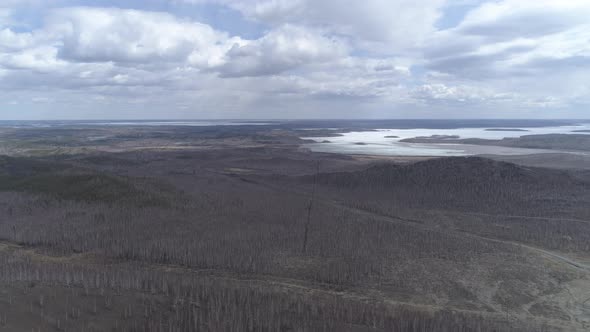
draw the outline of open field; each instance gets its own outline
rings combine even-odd
[[[584,331],[590,329],[590,177],[585,160],[563,159],[560,155],[450,158],[362,156],[314,153],[301,147],[300,131],[285,127],[96,127],[86,128],[3,129],[0,136],[0,265],[0,331],[475,331]]]

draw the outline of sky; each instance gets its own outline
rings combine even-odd
[[[53,119],[168,119],[409,118],[590,118],[590,1],[585,0],[173,0],[0,0],[0,120]]]

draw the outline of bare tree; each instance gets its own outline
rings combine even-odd
[[[317,185],[317,180],[319,175],[320,169],[320,161],[318,160],[316,164],[316,170],[313,183],[312,192],[309,201],[307,209],[307,216],[304,228],[304,234],[302,250],[304,254],[307,252],[309,229],[311,221],[311,214],[316,193]]]

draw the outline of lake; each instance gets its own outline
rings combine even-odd
[[[378,129],[367,131],[355,131],[347,132],[335,137],[303,137],[301,138],[315,140],[318,143],[309,143],[304,146],[316,152],[400,156],[461,156],[486,154],[509,155],[518,155],[544,153],[555,153],[556,150],[531,149],[463,144],[438,144],[411,143],[399,142],[404,139],[437,135],[455,136],[462,139],[469,138],[492,139],[500,139],[510,137],[519,137],[525,135],[558,134],[590,134],[590,132],[585,133],[574,131],[585,130],[590,131],[590,123],[581,123],[574,125],[553,126],[541,127],[522,127],[514,128],[496,127],[458,128],[408,128],[398,129],[394,128]],[[327,140],[331,143],[321,143]]]

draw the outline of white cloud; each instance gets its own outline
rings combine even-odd
[[[510,40],[516,38],[532,38],[557,33],[576,25],[587,23],[590,15],[590,3],[585,0],[568,0],[564,1],[544,0],[531,1],[517,0],[500,1],[485,3],[468,13],[462,23],[458,26],[457,30],[465,34],[483,36],[495,40]]]
[[[11,51],[23,49],[27,47],[34,46],[34,39],[31,33],[14,33],[10,28],[5,28],[0,30],[0,50],[7,51]]]
[[[337,39],[323,36],[318,32],[291,25],[286,25],[274,30],[258,40],[245,42],[241,44],[236,43],[228,50],[223,64],[215,68],[225,77],[240,76],[258,76],[278,74],[307,64],[322,63],[340,58],[347,54],[347,47]]]
[[[566,65],[569,59],[590,56],[590,24],[587,19],[590,15],[590,2],[577,0],[567,1],[553,1],[543,0],[534,2],[513,0],[507,0],[483,4],[467,14],[463,22],[455,28],[439,32],[430,39],[426,54],[432,68],[441,71],[476,77],[535,74],[535,70],[555,69],[561,70],[560,66],[535,66],[535,61],[562,60]]]
[[[168,67],[189,66],[219,73],[224,76],[250,76],[273,75],[308,64],[324,62],[346,56],[348,49],[338,38],[323,35],[317,31],[290,25],[285,25],[272,30],[258,40],[246,40],[237,36],[231,37],[205,24],[180,19],[167,13],[145,12],[134,10],[77,7],[53,10],[48,14],[44,28],[31,32],[17,33],[7,28],[0,31],[0,49],[18,53],[1,55],[0,60],[6,67],[38,69],[44,64],[47,68],[54,65],[69,63],[73,66],[77,63],[114,63],[120,66]]]
[[[2,65],[6,68],[13,69],[28,69],[42,72],[45,71],[51,71],[67,65],[66,62],[58,60],[56,57],[57,53],[57,49],[50,46],[39,46],[37,47],[29,48],[17,53],[5,54],[0,54],[0,65]]]
[[[85,8],[68,8],[53,11],[48,20],[48,26],[62,36],[63,45],[60,51],[60,57],[73,61],[90,62],[98,62],[111,61],[123,63],[132,62],[174,62],[183,61],[192,53],[209,52],[210,47],[221,40],[227,38],[225,34],[217,32],[208,25],[181,20],[167,13],[144,12],[132,10]]]
[[[377,52],[391,53],[403,51],[421,45],[425,38],[434,31],[434,25],[441,15],[441,10],[446,0],[366,0],[362,1],[352,0],[262,0],[241,1],[233,0],[185,0],[185,2],[199,3],[212,2],[222,3],[240,11],[248,18],[274,26],[278,26],[288,23],[324,29],[338,35],[349,37],[355,45]]]
[[[433,71],[446,74],[434,82],[445,84],[460,84],[497,91],[517,91],[520,97],[511,100],[512,105],[519,105],[530,108],[569,107],[580,107],[578,102],[588,103],[588,98],[582,97],[590,84],[590,24],[587,19],[590,15],[590,2],[574,0],[570,1],[528,1],[506,0],[485,3],[468,13],[465,18],[457,27],[436,33],[429,41],[425,50],[426,66]],[[490,99],[483,99],[481,103],[491,104]]]
[[[449,86],[442,83],[436,83],[432,84],[424,84],[412,90],[413,97],[417,99],[428,103],[451,102],[465,103],[482,102],[493,102],[514,101],[518,96],[514,93],[500,93],[495,90],[462,85]]]

